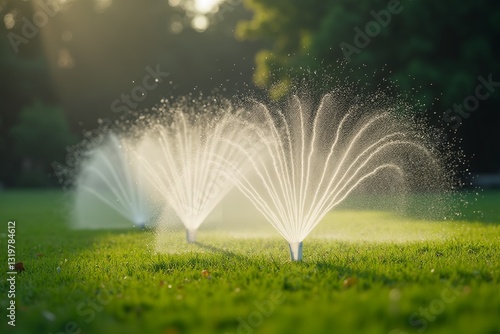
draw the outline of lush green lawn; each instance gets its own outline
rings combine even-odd
[[[340,211],[329,215],[314,234],[304,244],[304,262],[290,263],[286,242],[278,237],[240,238],[213,232],[199,233],[199,244],[186,245],[182,231],[162,238],[162,248],[169,253],[158,253],[154,233],[132,230],[72,231],[68,227],[63,193],[55,192],[0,192],[1,245],[0,262],[7,263],[7,220],[16,220],[16,259],[23,262],[26,269],[16,278],[16,328],[8,326],[6,316],[8,284],[4,278],[1,282],[2,333],[45,333],[335,333],[500,333],[500,193],[488,193],[462,212],[467,221],[428,222],[371,211]]]

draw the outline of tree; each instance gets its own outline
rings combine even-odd
[[[388,70],[372,78],[378,85],[389,76],[403,90],[410,90],[415,87],[423,86],[419,93],[421,97],[426,96],[428,101],[443,94],[441,102],[445,107],[470,94],[476,85],[477,75],[499,72],[500,65],[496,60],[500,54],[497,39],[500,28],[500,6],[492,0],[482,0],[471,2],[457,2],[452,0],[436,1],[362,0],[358,1],[344,0],[323,1],[247,0],[246,4],[254,13],[252,20],[239,23],[236,34],[240,39],[265,39],[273,42],[271,50],[262,50],[256,57],[255,81],[257,85],[270,87],[288,79],[289,73],[298,72],[300,65],[313,70],[328,67],[329,71],[338,73],[346,70],[337,63],[345,60],[356,78],[366,78],[366,73],[372,73],[384,67]],[[276,74],[277,69],[289,68],[290,72],[281,70],[282,74]]]
[[[43,186],[49,184],[46,174],[51,172],[51,166],[54,161],[64,161],[66,154],[66,147],[74,143],[76,138],[70,131],[65,117],[63,112],[60,108],[43,105],[37,101],[36,103],[23,109],[20,114],[19,121],[11,130],[11,134],[14,144],[14,151],[18,157],[22,158],[22,173],[19,182],[20,185],[27,186]]]
[[[500,30],[500,4],[493,0],[484,0],[459,2],[451,0],[434,1],[430,0],[332,0],[328,1],[314,0],[309,1],[291,0],[246,0],[246,6],[254,12],[252,20],[239,22],[235,35],[241,39],[267,40],[272,43],[270,48],[259,52],[256,57],[255,84],[269,89],[271,97],[278,98],[289,89],[294,76],[304,76],[305,69],[313,73],[327,73],[334,79],[349,75],[351,81],[371,84],[375,88],[396,88],[401,93],[426,106],[423,111],[429,120],[449,132],[463,137],[465,150],[471,156],[476,152],[483,152],[472,160],[473,171],[493,172],[500,170],[500,153],[491,142],[500,140],[497,128],[500,117],[496,111],[500,105],[500,45],[498,41]],[[478,85],[482,84],[481,77],[487,81],[495,81],[488,91],[481,92],[489,97],[479,100],[480,105],[474,105],[476,100],[467,98],[476,94]],[[334,84],[319,76],[318,87]],[[462,105],[474,111],[462,112],[454,107]],[[484,152],[484,147],[490,147],[489,152]],[[476,130],[481,127],[481,134]]]

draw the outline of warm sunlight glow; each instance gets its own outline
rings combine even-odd
[[[12,29],[14,27],[15,23],[15,19],[13,14],[11,13],[9,13],[4,16],[4,23],[6,28],[8,29]]]
[[[203,13],[207,13],[213,10],[221,1],[219,0],[195,0],[195,8],[196,12]]]
[[[112,0],[94,0],[95,11],[98,13],[102,13],[108,8],[112,5]]]
[[[181,3],[181,1],[179,0],[168,0],[169,5],[173,7],[176,7],[180,5]]]
[[[196,30],[200,32],[204,31],[208,28],[209,22],[208,18],[206,16],[202,15],[197,15],[192,19],[191,23],[192,27]]]

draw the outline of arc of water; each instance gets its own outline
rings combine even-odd
[[[398,170],[402,175],[402,172],[399,166],[392,164],[385,164],[379,166],[369,173],[366,174],[359,178],[357,182],[345,193],[343,197],[336,202],[335,203],[333,199],[327,206],[328,207],[318,214],[318,217],[322,217],[327,214],[330,210],[340,203],[360,184],[365,180],[375,175],[380,171],[386,168],[392,168]],[[308,234],[315,228],[315,224],[309,224],[309,225],[304,232],[306,236]]]
[[[312,200],[312,203],[316,203],[317,199],[320,189],[320,185],[322,185],[327,173],[328,167],[329,162],[333,155],[336,146],[340,137],[340,132],[343,128],[344,124],[349,117],[351,117],[351,113],[349,111],[341,120],[335,134],[335,138],[331,146],[328,154],[323,166],[323,170]],[[319,117],[319,112],[315,118],[313,132],[315,134],[317,130],[317,120]],[[315,141],[311,141],[311,157],[314,152],[314,147]],[[312,208],[311,206],[308,211],[307,216],[309,216]],[[316,135],[313,136],[316,138]]]
[[[387,113],[382,113],[384,114],[379,115],[372,119],[366,124],[362,127],[351,141],[347,149],[344,153],[333,174],[330,178],[330,180],[325,189],[321,189],[324,192],[329,192],[330,187],[333,185],[337,175],[340,169],[344,163],[346,158],[354,146],[361,137],[365,131],[366,131],[377,121],[387,116]],[[337,129],[334,141],[330,148],[329,153],[323,165],[324,166],[318,186],[313,197],[312,203],[317,203],[318,199],[317,198],[320,188],[326,176],[330,161],[335,151],[335,148],[340,138],[340,134],[347,119],[353,115],[349,111],[341,120]],[[310,217],[312,210],[314,210],[314,205],[311,205],[306,216]],[[317,114],[315,119],[319,118],[319,114]],[[323,201],[327,196],[322,196]],[[312,142],[312,146],[314,146],[314,142]]]
[[[312,137],[310,141],[309,153],[307,160],[307,169],[305,173],[306,177],[304,192],[305,195],[308,189],[311,175],[311,159],[313,155],[314,151],[314,144],[316,140],[317,132],[317,127],[319,118],[321,113],[324,109],[327,100],[331,98],[331,94],[325,94],[321,100],[317,113],[314,118],[312,128]],[[306,196],[304,195],[301,204],[302,207],[305,207]],[[319,185],[316,190],[319,191]],[[298,238],[296,239],[300,239],[300,232]],[[303,211],[301,213],[303,216]],[[301,239],[297,241],[302,241]],[[321,184],[321,181],[318,183]],[[314,199],[313,202],[314,204]]]
[[[290,200],[292,196],[292,192],[290,179],[285,176],[290,174],[288,168],[288,160],[286,157],[286,151],[281,134],[272,118],[272,117],[267,107],[260,103],[258,105],[263,109],[269,126],[270,126],[270,132],[272,137],[272,141],[265,141],[268,147],[269,155],[271,157],[281,191],[284,195],[283,198],[286,210],[283,211],[290,221],[291,219],[290,215],[292,211],[292,204]],[[283,114],[279,111],[278,111],[280,119],[286,124],[286,120]],[[268,144],[272,142],[272,146]]]
[[[138,181],[139,177],[138,172],[129,151],[133,145],[130,141],[111,133],[108,136],[101,146],[95,148],[88,152],[87,158],[82,164],[76,183],[76,191],[82,191],[98,199],[127,219],[142,226],[145,224],[151,213],[146,206],[145,191]],[[101,190],[95,189],[97,185]]]
[[[425,147],[410,141],[394,140],[396,141],[391,141],[380,146],[363,161],[344,184],[341,189],[337,191],[337,188],[341,185],[343,180],[347,175],[349,171],[355,164],[355,161],[345,173],[341,180],[339,180],[335,188],[330,191],[327,196],[324,197],[325,200],[329,198],[331,199],[327,202],[320,203],[316,207],[316,211],[319,211],[316,217],[321,217],[348,196],[342,196],[340,201],[335,201],[341,193],[357,175],[377,154],[391,146],[398,145],[403,145],[412,146],[422,151],[427,154],[429,154]],[[351,192],[361,183],[356,181],[355,186],[348,189],[347,194]],[[311,230],[315,227],[310,222],[306,227],[304,231]],[[400,167],[392,164],[391,166],[395,166],[398,167],[398,172],[402,173]],[[373,170],[380,171],[379,166]],[[367,148],[359,157],[365,154]],[[384,164],[380,166],[388,166],[388,164]],[[360,179],[365,180],[364,176]],[[369,173],[366,175],[374,175]]]
[[[266,138],[260,138],[270,164],[260,157],[249,157],[250,164],[260,185],[253,184],[249,176],[241,175],[237,178],[237,186],[282,236],[289,241],[293,260],[301,257],[301,243],[326,213],[340,203],[365,181],[378,175],[385,170],[392,170],[403,179],[404,174],[401,166],[393,162],[378,162],[378,158],[388,150],[398,146],[416,147],[432,157],[421,143],[405,139],[409,132],[403,130],[391,116],[390,110],[372,111],[378,113],[368,119],[362,116],[359,104],[349,107],[346,113],[341,117],[337,126],[326,144],[327,153],[322,157],[319,140],[323,135],[320,120],[328,110],[333,95],[326,94],[322,99],[312,120],[312,127],[304,113],[304,106],[297,96],[293,96],[290,105],[292,110],[299,113],[288,120],[280,109],[273,114],[262,104],[256,103],[258,112],[262,113],[269,131]],[[245,147],[236,146],[240,151]],[[382,130],[375,126],[383,126]],[[385,119],[387,123],[381,124]]]
[[[111,175],[113,179],[109,180],[102,172],[93,166],[87,168],[87,171],[92,172],[96,175],[100,177],[103,182],[107,185],[110,190],[112,190],[114,195],[118,198],[125,203],[130,202],[130,197],[128,197],[128,194],[124,187],[124,186],[117,174],[115,166],[110,162],[108,156],[104,155],[103,151],[96,151],[95,158],[101,158]],[[110,181],[114,180],[113,184]],[[116,187],[112,185],[115,184]]]
[[[253,195],[258,193],[257,189],[252,186],[252,184],[247,175],[238,170],[239,177],[235,178],[236,183],[247,197],[266,217],[272,216],[275,218],[269,222],[277,229],[279,233],[284,235],[288,234],[288,238],[293,232],[291,224],[282,222],[291,222],[290,218],[285,212],[287,205],[280,201],[280,197],[276,189],[284,189],[283,185],[276,185],[273,180],[278,179],[277,183],[281,183],[281,179],[271,177],[266,163],[259,159],[259,163],[256,162],[254,158],[245,148],[238,144],[229,141],[228,143],[247,155],[247,159],[250,163],[254,170],[261,180],[264,187],[270,195],[270,199],[276,210],[280,218],[281,219],[276,219],[275,213],[269,205],[263,199],[262,200]],[[276,153],[270,149],[273,145],[266,141],[262,133],[256,132],[266,144],[264,146],[269,152],[271,154]],[[276,170],[278,164],[273,164]]]
[[[327,194],[317,203],[315,210],[318,218],[322,216],[316,212],[327,212],[333,208],[330,204],[325,203],[332,203],[341,191],[342,192],[348,185],[369,162],[380,152],[391,145],[408,143],[410,142],[396,141],[392,141],[376,148],[376,150],[369,155],[354,171],[352,175],[343,183],[342,183],[347,176],[349,172],[356,164],[360,157],[365,155],[370,149],[374,145],[370,146],[370,148],[363,151],[349,167],[340,180],[336,182],[332,190],[330,188],[331,182],[327,188]],[[306,226],[305,230],[308,230],[310,226]],[[343,185],[340,190],[336,190],[342,185]],[[329,200],[333,197],[331,201]]]
[[[313,203],[318,203],[311,207],[308,213],[308,217],[318,217],[318,211],[320,211],[324,204],[327,200],[328,196],[331,196],[335,191],[346,176],[347,174],[357,162],[359,160],[365,155],[373,149],[391,137],[404,134],[401,132],[397,132],[385,136],[377,141],[377,142],[371,145],[360,154],[356,158],[347,169],[340,180],[335,183],[333,190],[330,189],[333,184],[333,177],[330,182],[324,191],[329,195],[323,197],[318,200],[314,199]]]
[[[283,206],[276,204],[274,196],[270,196],[275,208],[276,208],[280,217],[276,216],[276,212],[267,204],[263,198],[257,195],[259,192],[256,188],[252,186],[252,183],[245,174],[237,170],[236,173],[240,175],[235,181],[242,192],[255,206],[257,210],[263,214],[263,215],[271,224],[285,239],[289,238],[289,231],[286,227],[287,224],[280,223],[288,221],[283,216]],[[276,190],[269,186],[266,178],[262,177],[261,180],[262,180],[266,191],[272,192]],[[250,163],[255,166],[256,162],[252,159]]]
[[[158,146],[161,153],[160,160],[154,163],[143,157],[141,161],[148,175],[149,182],[153,182],[188,230],[188,239],[194,240],[195,231],[220,201],[230,190],[233,186],[232,180],[234,173],[224,168],[213,168],[214,157],[221,156],[236,166],[242,166],[246,156],[232,146],[226,144],[225,140],[238,143],[243,140],[239,137],[243,135],[246,128],[232,128],[235,124],[235,115],[238,111],[228,109],[216,114],[204,114],[197,116],[183,113],[179,109],[172,113],[172,124],[168,127],[157,126],[156,130],[160,138],[159,143],[154,143],[150,140],[145,143],[146,151],[148,146]]]
[[[127,191],[126,194],[130,194],[129,202],[127,203],[131,210],[133,218],[137,220],[139,216],[141,216],[141,212],[144,212],[146,209],[143,204],[145,203],[143,194],[139,192],[139,186],[137,183],[138,178],[137,171],[133,165],[129,154],[128,147],[125,142],[122,143],[116,136],[112,135],[111,140],[116,147],[120,148],[117,153],[119,161],[120,161],[119,165],[123,166],[122,173],[125,179]],[[143,224],[146,222],[135,221],[138,223]],[[141,217],[141,220],[146,218]]]

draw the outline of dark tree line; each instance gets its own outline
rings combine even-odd
[[[450,136],[463,138],[463,145],[466,153],[471,159],[473,172],[500,172],[500,166],[500,121],[498,110],[500,106],[500,6],[498,2],[493,0],[463,1],[403,0],[315,0],[309,1],[291,0],[247,0],[246,4],[254,13],[252,19],[238,24],[237,35],[240,39],[265,40],[272,43],[270,48],[262,50],[256,55],[257,66],[254,79],[257,85],[269,88],[273,96],[278,97],[285,92],[294,75],[300,75],[301,69],[306,68],[320,72],[329,71],[331,76],[343,76],[348,72],[355,80],[372,81],[376,87],[389,82],[427,106],[424,111],[434,124],[450,132]]]
[[[463,147],[471,160],[473,172],[498,172],[500,168],[499,130],[500,80],[500,47],[497,42],[500,31],[500,5],[492,0],[469,1],[393,0],[246,0],[246,11],[239,1],[227,1],[219,5],[219,11],[207,15],[212,23],[204,33],[192,28],[193,12],[180,7],[172,7],[164,0],[118,0],[105,8],[97,8],[94,1],[69,1],[55,10],[48,1],[36,2],[5,0],[0,2],[0,88],[0,183],[7,186],[56,184],[49,177],[53,161],[64,162],[67,146],[76,142],[83,130],[96,128],[99,121],[116,119],[126,109],[141,110],[152,106],[162,99],[192,93],[209,93],[215,90],[224,95],[244,94],[253,89],[266,90],[272,98],[278,98],[288,91],[294,79],[308,73],[327,73],[331,77],[349,76],[377,87],[386,85],[412,96],[426,106],[422,111],[437,126],[449,131],[451,137],[463,138]],[[309,75],[310,81],[319,78],[323,90],[330,88],[320,75]]]
[[[2,159],[0,166],[0,186],[31,186],[56,185],[57,181],[53,176],[53,162],[64,163],[67,147],[77,141],[82,132],[96,128],[99,122],[108,122],[118,118],[128,109],[139,111],[159,103],[162,98],[170,99],[180,95],[218,92],[228,96],[246,90],[253,72],[253,56],[262,44],[238,42],[234,37],[234,28],[239,20],[251,17],[239,1],[231,4],[218,13],[207,14],[212,23],[205,31],[198,31],[191,26],[192,16],[187,16],[185,8],[171,6],[164,0],[135,1],[131,0],[116,1],[106,8],[96,8],[96,1],[69,1],[55,9],[50,1],[30,2],[7,0],[0,3],[0,11],[3,22],[0,26],[0,152]],[[122,103],[128,97],[132,103]],[[155,78],[145,78],[152,73]]]

